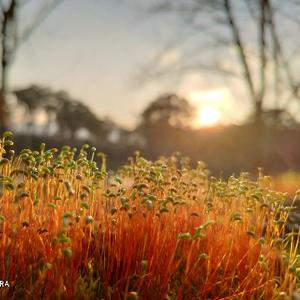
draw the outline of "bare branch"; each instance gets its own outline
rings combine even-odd
[[[195,31],[198,36],[199,43],[189,40],[189,36],[184,39],[190,43],[188,47],[180,42],[172,44],[171,50],[180,51],[180,60],[173,64],[167,66],[158,64],[166,53],[162,51],[149,68],[151,72],[144,72],[146,79],[157,78],[167,74],[182,75],[186,72],[201,70],[232,77],[240,76],[243,80],[247,89],[249,98],[252,103],[255,116],[257,120],[266,108],[263,104],[269,100],[273,101],[274,107],[278,108],[283,103],[281,99],[291,92],[290,99],[300,98],[300,78],[297,79],[293,64],[297,61],[298,48],[289,49],[285,43],[286,39],[277,32],[279,22],[284,25],[292,26],[297,23],[291,18],[281,18],[284,14],[284,8],[288,6],[288,13],[296,17],[300,4],[300,0],[289,0],[285,7],[282,1],[264,0],[246,0],[242,1],[224,0],[156,0],[166,5],[156,7],[158,12],[179,16],[183,25],[191,29],[190,34]],[[236,47],[237,63],[228,50],[226,57],[221,55],[221,47],[229,46],[229,41]],[[241,68],[241,75],[222,64],[224,60],[235,63]],[[212,62],[212,53],[209,54],[209,62],[205,51],[215,51],[214,60]],[[248,32],[248,26],[251,22],[252,26]],[[288,110],[288,105],[282,108]],[[269,65],[272,71],[268,72]],[[218,57],[222,63],[217,62]],[[289,8],[295,7],[294,11]]]
[[[271,4],[270,6],[269,4],[269,19],[271,31],[271,33],[274,45],[275,45],[278,56],[280,59],[287,77],[290,87],[292,95],[299,99],[300,99],[300,95],[298,95],[299,85],[300,84],[296,84],[291,71],[290,70],[289,64],[287,60],[284,55],[278,36],[274,20],[274,15]],[[289,97],[286,101],[290,101],[291,97]]]
[[[265,84],[266,78],[265,74],[266,72],[266,66],[267,62],[266,51],[266,10],[268,4],[268,0],[260,0],[260,10],[259,31],[259,37],[260,59],[260,89],[256,99],[257,110],[261,110],[262,108],[262,104],[265,93],[266,87],[266,82]]]
[[[23,43],[29,38],[36,28],[38,28],[47,18],[63,1],[64,0],[55,0],[43,7],[38,14],[38,15],[34,20],[34,21],[29,27],[25,29],[21,36],[18,37],[18,45],[22,44]]]
[[[244,74],[249,91],[253,100],[256,99],[256,95],[252,77],[248,63],[245,52],[244,45],[241,39],[239,30],[234,18],[232,10],[231,1],[229,0],[224,0],[224,6],[227,17],[228,23],[232,33],[235,45],[237,46],[237,48],[242,66],[244,71]]]

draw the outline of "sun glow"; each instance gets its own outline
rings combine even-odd
[[[193,123],[196,128],[201,127],[209,127],[217,125],[225,125],[228,121],[228,113],[232,104],[232,98],[230,92],[225,88],[215,88],[217,89],[204,90],[192,89],[187,92],[188,98],[195,107],[197,107],[197,113]]]
[[[204,106],[199,110],[198,119],[199,125],[204,126],[212,126],[216,124],[220,121],[221,115],[220,111],[216,108],[212,106]]]
[[[225,89],[214,89],[216,90],[211,90],[203,92],[198,90],[190,91],[189,96],[190,99],[195,102],[199,102],[199,101],[203,102],[207,102],[216,104],[224,101],[224,99],[228,98],[228,91]]]

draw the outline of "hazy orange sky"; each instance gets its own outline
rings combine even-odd
[[[18,50],[10,72],[9,83],[11,88],[22,87],[32,84],[38,84],[68,91],[74,98],[79,99],[89,106],[100,116],[110,116],[117,122],[126,126],[133,126],[138,120],[138,116],[148,103],[163,92],[177,92],[187,97],[197,106],[213,102],[235,121],[242,120],[247,113],[248,107],[246,101],[240,110],[238,115],[230,113],[230,109],[237,104],[222,78],[204,73],[203,71],[190,73],[177,82],[162,79],[141,85],[135,80],[141,69],[166,42],[175,37],[179,30],[183,30],[181,24],[177,24],[173,19],[162,15],[150,15],[142,10],[120,0],[65,0],[46,20]],[[43,1],[39,0],[31,0],[19,10],[19,28],[21,29],[31,22]],[[179,52],[172,51],[158,63],[167,64],[178,58]]]

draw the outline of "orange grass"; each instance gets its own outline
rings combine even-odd
[[[288,172],[283,173],[273,178],[273,185],[275,189],[279,191],[286,192],[292,197],[299,188],[300,180],[300,174],[296,172],[292,171],[288,171]]]
[[[24,150],[18,156],[5,150],[9,144],[10,133],[6,133],[1,142],[2,157],[0,164],[2,191],[0,206],[0,279],[9,281],[10,288],[0,289],[0,299],[212,299],[280,299],[295,292],[298,286],[297,252],[292,250],[286,251],[278,216],[280,204],[286,195],[270,190],[269,179],[261,175],[254,183],[245,172],[238,178],[230,177],[227,182],[210,177],[203,163],[199,163],[196,169],[191,169],[186,159],[180,159],[176,156],[161,159],[155,162],[147,161],[138,154],[115,174],[109,177],[106,172],[104,154],[96,155],[95,149],[88,150],[86,145],[79,151],[66,146],[59,152],[55,149],[46,150],[43,144],[39,152]],[[103,161],[96,162],[99,155]],[[287,215],[282,212],[280,219]]]

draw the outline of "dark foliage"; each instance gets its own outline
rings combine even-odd
[[[26,147],[37,148],[42,141],[46,141],[49,147],[66,145],[79,146],[86,143],[96,146],[98,150],[108,154],[110,163],[109,168],[114,169],[126,161],[127,157],[137,150],[141,150],[145,158],[154,159],[160,156],[168,156],[178,151],[184,156],[189,156],[193,165],[200,160],[205,162],[213,173],[219,175],[222,169],[223,177],[245,170],[256,172],[257,166],[263,167],[266,172],[278,173],[287,169],[300,170],[300,158],[298,154],[300,150],[300,127],[285,114],[279,123],[272,118],[272,111],[265,113],[265,123],[259,124],[250,121],[240,126],[217,127],[197,129],[191,129],[188,125],[193,115],[193,108],[188,101],[173,94],[167,94],[158,98],[147,106],[141,116],[141,120],[135,130],[131,131],[125,130],[109,119],[100,119],[87,107],[79,101],[73,99],[67,94],[63,92],[54,92],[49,89],[35,86],[15,91],[19,104],[24,106],[30,116],[42,109],[47,113],[47,122],[54,122],[57,127],[56,132],[50,134],[48,128],[38,134],[29,131],[15,134],[17,149]],[[78,134],[81,129],[85,129],[86,133],[83,137]],[[32,121],[24,127],[33,125]]]

